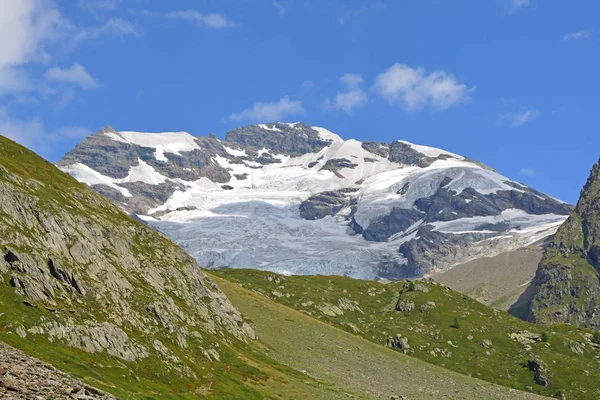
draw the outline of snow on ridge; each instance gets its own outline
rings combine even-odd
[[[314,129],[313,130],[317,131],[322,140],[330,141],[335,142],[343,142],[344,140],[338,135],[326,129],[321,127],[314,126],[310,128]]]
[[[397,141],[408,145],[417,151],[429,157],[435,158],[441,155],[445,155],[450,156],[456,158],[460,160],[464,160],[464,157],[441,149],[423,145],[418,145],[407,141],[401,140]]]
[[[271,131],[281,132],[281,130],[275,126],[271,127],[270,127],[265,124],[258,124],[258,126],[259,128]]]
[[[247,156],[245,148],[244,150],[238,150],[230,148],[226,146],[223,146],[225,150],[227,153],[236,157],[242,157]]]
[[[105,132],[104,135],[109,137],[114,140],[125,143],[138,145],[139,146],[152,148],[156,149],[155,158],[160,161],[169,162],[164,153],[170,153],[181,156],[181,152],[193,151],[201,148],[196,142],[195,137],[186,132],[167,132],[155,133],[128,131],[122,131],[117,133],[109,132]]]
[[[132,194],[126,189],[114,183],[114,178],[106,177],[88,166],[81,163],[77,163],[72,165],[61,167],[60,169],[73,177],[79,181],[84,183],[90,186],[99,184],[108,186],[120,192],[124,197],[132,197]]]
[[[155,172],[154,168],[138,158],[138,165],[131,167],[127,177],[123,178],[114,178],[106,176],[84,164],[79,163],[59,168],[69,174],[79,181],[91,186],[100,184],[108,186],[118,191],[125,197],[132,197],[131,193],[125,188],[118,184],[127,183],[140,182],[152,185],[157,185],[165,182],[170,179],[156,171]]]

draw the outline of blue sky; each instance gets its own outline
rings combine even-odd
[[[344,137],[389,142],[396,138],[438,147],[482,161],[507,176],[572,203],[576,201],[591,167],[600,155],[599,91],[600,51],[600,2],[593,0],[423,0],[417,1],[265,0],[0,0],[0,133],[17,140],[54,162],[85,136],[109,124],[118,130],[159,131],[187,131],[197,136],[214,132],[220,139],[233,127],[255,122],[300,121],[325,127]]]

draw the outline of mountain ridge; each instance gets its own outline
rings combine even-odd
[[[569,217],[559,229],[548,246],[536,273],[533,297],[529,304],[527,318],[531,321],[541,323],[556,322],[569,323],[590,328],[600,328],[600,167],[600,159],[592,168],[588,179],[581,192],[580,198],[575,208]]]
[[[325,129],[301,123],[271,123],[239,127],[227,133],[225,140],[182,133],[153,134],[105,129],[83,140],[56,165],[128,210],[142,215],[149,224],[165,233],[195,257],[200,264],[210,267],[235,266],[299,274],[315,273],[347,275],[366,279],[415,277],[442,271],[481,255],[491,256],[520,247],[553,233],[572,208],[568,205],[500,175],[482,164],[450,152],[399,140],[389,143],[347,140]]]

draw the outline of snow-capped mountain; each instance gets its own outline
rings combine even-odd
[[[511,250],[539,240],[555,232],[571,210],[571,206],[509,179],[480,163],[446,151],[399,140],[389,143],[347,140],[325,129],[300,123],[276,123],[246,126],[232,130],[223,142],[213,136],[195,137],[184,132],[163,133],[118,132],[108,127],[81,142],[58,163],[60,168],[136,214],[173,239],[207,268],[238,267],[263,269],[292,274],[336,274],[368,279],[417,277],[443,270],[462,262]]]

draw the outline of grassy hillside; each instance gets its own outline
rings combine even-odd
[[[267,272],[235,269],[222,269],[212,273],[310,316],[383,346],[395,346],[396,350],[436,365],[490,382],[551,397],[564,395],[570,399],[596,399],[600,390],[600,381],[594,378],[600,373],[600,347],[591,342],[592,332],[564,325],[540,326],[522,321],[504,312],[492,309],[444,286],[429,281],[382,283],[330,276],[298,276],[286,277]],[[529,360],[538,360],[541,367],[537,367]],[[398,305],[403,311],[395,310]]]
[[[425,400],[432,399],[492,399],[496,400],[541,399],[538,395],[495,385],[430,364],[384,347],[278,303],[262,295],[214,275],[215,280],[236,306],[247,316],[255,322],[263,350],[271,357],[321,382],[329,382],[332,388],[345,388],[332,391],[331,398],[368,398],[388,400],[394,396],[401,396],[405,399]]]

